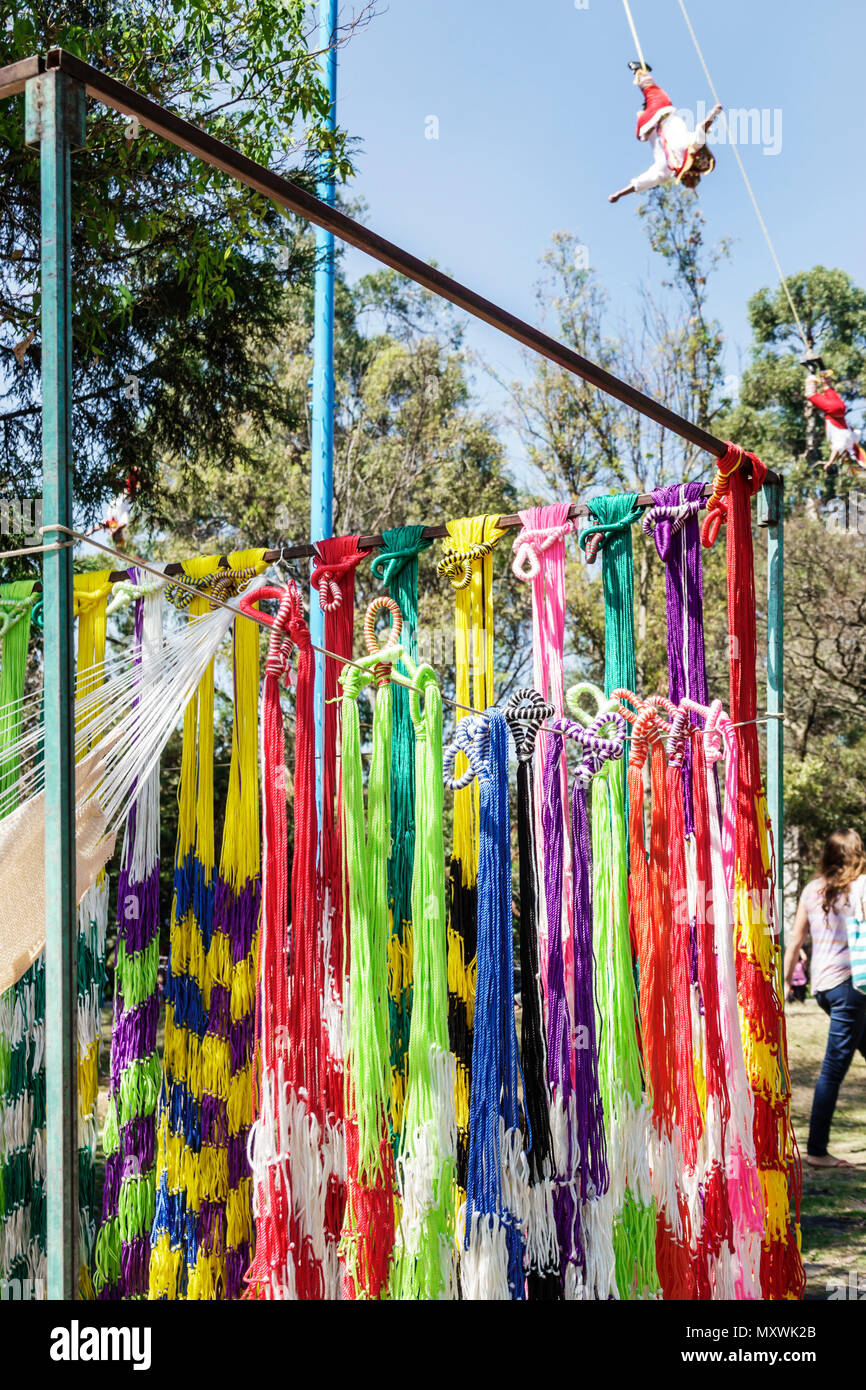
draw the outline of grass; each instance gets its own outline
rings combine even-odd
[[[839,1284],[850,1290],[852,1274],[859,1279],[860,1294],[866,1294],[866,1061],[857,1053],[841,1089],[830,1138],[830,1152],[858,1166],[848,1170],[816,1170],[803,1163],[802,1228],[802,1253],[807,1276],[806,1299],[827,1299]],[[804,1005],[792,1004],[786,1008],[794,1127],[801,1153],[805,1153],[813,1091],[819,1073],[827,1037],[828,1020],[815,1001],[809,998]]]

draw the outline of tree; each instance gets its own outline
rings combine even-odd
[[[354,286],[348,286],[338,270],[336,288],[334,534],[376,533],[384,528],[485,512],[498,515],[514,511],[518,501],[494,420],[475,408],[469,387],[460,318],[432,295],[387,270],[366,277]],[[282,336],[272,347],[266,362],[278,389],[287,398],[291,427],[274,422],[252,449],[241,439],[241,463],[229,472],[207,451],[181,465],[168,458],[160,488],[149,501],[129,541],[133,547],[166,560],[251,546],[294,543],[308,534],[311,445],[308,411],[313,311],[312,292],[303,285],[289,291]],[[510,579],[511,546],[506,537],[495,550],[497,699],[529,675],[528,595]],[[437,543],[420,557],[419,602],[422,653],[442,674],[444,695],[453,697],[454,599],[452,587],[436,575]],[[360,614],[380,586],[364,564],[356,571],[357,605]],[[305,598],[309,593],[309,561],[291,565]],[[287,722],[290,765],[293,730]]]
[[[167,453],[180,465],[206,451],[230,468],[248,458],[252,442],[267,422],[294,423],[257,347],[275,340],[285,309],[284,289],[309,273],[313,255],[310,239],[268,201],[100,105],[90,105],[86,150],[73,156],[73,369],[75,490],[81,518],[88,520],[133,471],[146,491]],[[322,153],[342,180],[350,170],[345,132],[331,136],[324,123],[329,104],[318,55],[307,42],[307,7],[302,0],[225,0],[218,12],[202,0],[67,0],[51,7],[0,0],[0,63],[60,45],[261,161],[309,186],[314,160]],[[40,482],[39,156],[24,145],[22,101],[0,103],[0,176],[4,192],[4,216],[0,233],[0,437],[5,463],[3,495],[33,496]],[[248,424],[243,436],[236,427],[241,416]]]
[[[787,835],[784,850],[787,872],[802,884],[817,860],[821,842],[832,829],[853,824],[866,832],[866,794],[863,789],[866,754],[862,713],[866,700],[862,634],[866,617],[866,475],[852,476],[849,471],[829,478],[820,466],[821,430],[804,396],[803,342],[783,288],[760,290],[748,303],[753,336],[752,359],[743,377],[740,401],[724,421],[729,437],[742,439],[785,477],[785,772]],[[788,278],[788,286],[809,345],[834,371],[837,388],[852,403],[866,397],[866,294],[845,271],[818,266]]]
[[[783,287],[759,290],[749,301],[748,312],[753,336],[752,359],[743,376],[738,408],[730,415],[730,427],[755,441],[753,447],[772,466],[786,469],[788,490],[801,501],[816,493],[814,466],[820,454],[822,430],[812,408],[804,401],[804,369],[800,361],[805,348]],[[853,402],[866,396],[866,294],[845,271],[818,266],[787,278],[788,287],[807,340],[809,353],[820,354],[835,374],[839,391]]]
[[[554,321],[552,331],[565,342],[705,428],[714,428],[718,416],[731,405],[722,388],[722,333],[707,311],[707,285],[712,272],[727,253],[726,241],[708,247],[697,201],[678,188],[656,190],[640,207],[651,246],[667,267],[658,293],[641,286],[635,312],[628,324],[611,323],[606,294],[586,262],[586,248],[570,233],[557,233],[543,261],[544,273],[536,294],[541,318]],[[515,383],[510,387],[516,425],[531,463],[540,471],[548,497],[588,497],[594,491],[629,490],[644,492],[666,483],[711,475],[712,459],[581,380],[544,361],[529,360],[529,384]],[[638,685],[645,690],[666,688],[666,646],[663,572],[652,543],[638,530],[634,536]],[[571,555],[567,568],[567,592],[572,663],[575,669],[600,680],[603,668],[604,628],[599,576]],[[707,655],[713,672],[724,671],[724,586],[722,561],[713,554],[707,556],[705,607],[718,629]]]

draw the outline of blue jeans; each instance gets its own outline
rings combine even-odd
[[[817,992],[815,997],[819,1005],[831,1018],[826,1051],[813,1100],[807,1149],[808,1154],[814,1157],[826,1155],[831,1124],[841,1083],[857,1050],[866,1058],[866,994],[855,989],[850,978],[830,990]]]

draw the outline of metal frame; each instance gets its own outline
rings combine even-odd
[[[45,987],[47,1276],[48,1298],[73,1298],[78,1284],[77,925],[75,819],[72,551],[62,548],[43,557],[45,824]],[[72,525],[71,413],[71,150],[85,144],[85,102],[82,87],[60,71],[51,71],[30,80],[26,89],[25,140],[39,147],[41,159],[42,410],[43,524]]]
[[[84,93],[139,121],[141,125],[412,280],[718,458],[726,452],[726,443],[552,338],[315,197],[62,49],[0,68],[0,100],[26,90],[28,140],[38,143],[41,152],[42,270],[43,504],[45,529],[71,525],[71,317],[70,304],[71,188],[70,152],[83,144]],[[77,1120],[77,923],[75,882],[73,638],[71,549],[46,552],[43,563],[45,721],[46,1003],[48,1298],[76,1298],[78,1281]],[[770,473],[760,503],[769,533],[768,710],[782,712],[782,481]],[[768,803],[782,852],[782,721],[772,718],[768,728]],[[777,884],[777,920],[782,924],[782,875]],[[444,528],[430,527],[427,534],[441,534]]]
[[[333,534],[333,483],[335,384],[334,357],[335,310],[335,249],[333,232],[319,226],[316,230],[316,258],[314,296],[314,330],[311,429],[310,534],[312,544]],[[329,100],[328,127],[333,132],[336,128],[337,64],[336,34],[338,21],[337,0],[320,0],[318,47],[326,56],[325,71]],[[325,713],[325,674],[323,657],[318,650],[315,654],[315,741],[317,804],[319,817],[322,813],[322,781]],[[332,209],[335,201],[336,187],[331,157],[326,153],[319,156],[317,192],[322,201]],[[310,614],[310,633],[313,646],[321,648],[324,644],[324,613],[319,605],[313,605]]]

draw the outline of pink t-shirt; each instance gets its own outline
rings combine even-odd
[[[801,901],[808,915],[812,945],[811,968],[811,985],[813,993],[829,990],[843,983],[853,973],[848,945],[847,923],[852,914],[850,893],[856,891],[862,894],[865,880],[862,876],[852,884],[848,893],[840,895],[828,914],[824,911],[822,900],[824,878],[813,879],[803,890]]]

